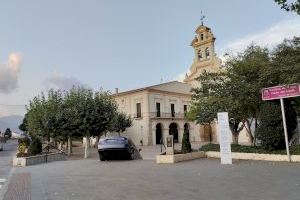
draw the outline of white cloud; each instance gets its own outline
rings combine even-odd
[[[51,77],[47,78],[46,82],[46,86],[49,88],[54,88],[64,90],[68,90],[72,88],[74,86],[78,86],[87,87],[87,85],[83,84],[81,81],[74,77],[66,77],[62,75],[55,72],[54,73]]]
[[[22,59],[21,55],[17,53],[11,53],[8,58],[8,59],[7,63],[1,64],[0,65],[0,92],[5,93],[9,93],[16,89],[18,86],[18,77],[21,69]]]
[[[294,18],[296,19],[285,20],[278,23],[272,26],[254,34],[249,35],[231,42],[226,45],[225,46],[225,47],[220,50],[221,54],[227,53],[231,53],[236,54],[234,53],[240,52],[246,49],[246,47],[250,45],[252,43],[265,47],[272,48],[283,41],[284,39],[289,38],[300,35],[300,21],[299,17]]]

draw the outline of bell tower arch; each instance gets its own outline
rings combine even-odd
[[[194,57],[193,62],[189,70],[189,74],[186,74],[186,76],[184,82],[191,84],[196,87],[197,86],[197,82],[195,80],[204,70],[209,71],[213,71],[215,72],[220,70],[221,62],[221,60],[216,56],[214,44],[216,39],[213,34],[210,28],[206,26],[204,26],[202,21],[202,23],[195,31],[195,36],[190,45],[193,47],[194,51]]]

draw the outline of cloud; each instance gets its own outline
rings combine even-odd
[[[87,85],[82,83],[81,81],[74,77],[66,77],[62,75],[55,72],[52,76],[46,79],[46,86],[49,88],[54,88],[64,90],[68,90],[72,88],[74,86],[87,87]]]
[[[281,42],[285,39],[289,39],[300,35],[300,22],[299,17],[295,17],[297,18],[282,21],[261,31],[244,37],[228,43],[228,44],[220,50],[221,54],[227,53],[231,53],[236,54],[234,53],[240,52],[246,49],[247,46],[251,45],[251,43],[254,43],[261,46],[271,48],[271,49]]]
[[[8,59],[7,63],[1,64],[0,65],[0,93],[9,93],[16,89],[18,86],[18,77],[20,73],[22,61],[22,58],[20,54],[16,53],[11,53],[8,58]]]

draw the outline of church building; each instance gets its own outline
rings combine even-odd
[[[220,71],[221,61],[216,55],[214,46],[215,38],[210,28],[201,24],[195,31],[195,36],[191,43],[194,50],[194,57],[193,62],[183,82],[174,81],[123,92],[116,91],[113,96],[117,103],[119,111],[129,114],[133,119],[133,126],[129,128],[122,134],[131,138],[136,144],[143,145],[154,145],[162,143],[168,135],[173,135],[174,142],[181,142],[185,130],[189,131],[189,137],[192,142],[218,142],[217,129],[217,125],[200,125],[185,119],[185,113],[188,111],[192,96],[191,89],[200,85],[195,80],[204,70],[214,72]]]

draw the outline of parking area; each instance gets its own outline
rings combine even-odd
[[[118,161],[109,161],[101,162],[95,159],[91,160],[73,160],[57,162],[17,169],[14,174],[29,174],[31,177],[31,192],[32,200],[39,200],[84,199],[88,200],[105,199],[125,200],[156,199],[162,200],[169,199],[181,200],[184,199],[196,200],[219,199],[225,200],[238,199],[250,200],[255,199],[299,199],[300,193],[300,163],[284,163],[241,161],[235,161],[233,165],[220,165],[219,160],[209,159],[202,159],[181,163],[166,165],[159,165],[150,160]]]

